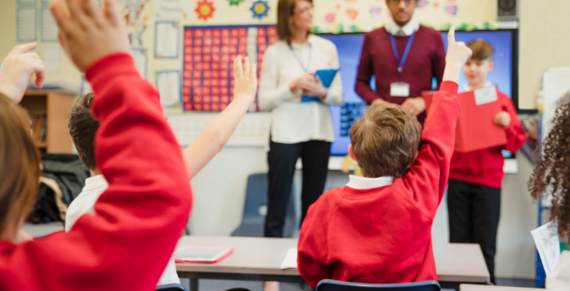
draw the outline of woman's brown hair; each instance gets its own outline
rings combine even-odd
[[[549,193],[552,195],[552,202],[551,219],[557,218],[558,222],[559,232],[561,236],[566,237],[570,234],[570,134],[570,94],[566,94],[558,102],[552,122],[552,128],[548,135],[536,152],[542,151],[537,164],[528,182],[528,188],[532,196],[535,200]]]
[[[0,213],[0,235],[6,235],[6,231],[24,221],[31,211],[36,199],[40,173],[40,159],[38,151],[32,140],[31,135],[28,115],[22,108],[6,97],[0,94]]]
[[[277,33],[280,40],[285,40],[290,47],[292,35],[291,28],[289,22],[290,17],[294,14],[294,10],[297,0],[279,0],[277,6]],[[309,1],[312,5],[313,1],[311,0],[304,0]]]

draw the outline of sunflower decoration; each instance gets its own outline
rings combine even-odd
[[[205,21],[208,19],[213,17],[213,14],[215,10],[213,4],[214,3],[207,0],[205,0],[197,2],[197,7],[195,11],[198,15],[198,19],[201,19]]]
[[[270,8],[266,1],[258,0],[260,1],[257,1],[253,2],[252,6],[250,9],[253,13],[253,17],[256,18],[260,19],[267,16]]]

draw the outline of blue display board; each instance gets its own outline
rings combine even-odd
[[[348,133],[349,129],[352,124],[362,113],[359,109],[365,102],[358,96],[354,90],[356,80],[357,70],[364,38],[364,34],[340,34],[336,35],[328,34],[319,35],[333,42],[336,46],[338,51],[343,90],[344,94],[343,99],[343,104],[340,105],[330,106],[331,115],[335,133],[335,140],[331,147],[331,155],[348,155],[347,150],[350,140]],[[456,40],[459,41],[469,42],[476,39],[482,39],[487,41],[494,47],[495,51],[494,57],[495,67],[493,71],[488,75],[488,80],[494,84],[497,84],[500,91],[512,97],[514,87],[513,66],[513,57],[515,48],[513,46],[513,31],[510,30],[506,31],[500,31],[486,31],[456,32]],[[459,83],[460,90],[467,84],[467,80],[462,73]],[[442,32],[445,47],[447,50],[447,32]],[[356,108],[355,113],[350,108]]]

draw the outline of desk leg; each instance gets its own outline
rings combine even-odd
[[[199,291],[198,280],[197,278],[191,278],[190,281],[190,291]]]

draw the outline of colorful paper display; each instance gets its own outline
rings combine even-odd
[[[184,30],[183,90],[182,95],[184,111],[221,111],[226,108],[233,98],[233,90],[232,63],[237,55],[247,55],[252,63],[256,63],[258,67],[258,79],[263,60],[263,56],[267,47],[277,41],[276,27],[268,25],[257,25],[253,26],[217,26],[203,27],[187,26]],[[249,111],[258,111],[257,100]]]

